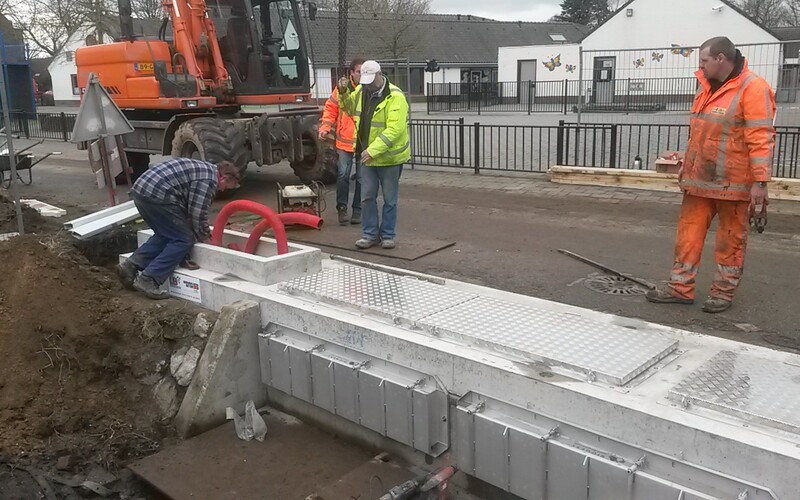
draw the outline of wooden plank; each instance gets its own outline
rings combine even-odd
[[[555,183],[612,187],[669,192],[680,192],[678,184],[678,175],[641,170],[617,169],[582,167],[554,166],[549,169],[550,180]],[[776,178],[769,185],[769,194],[771,199],[793,201],[800,201],[800,179]]]

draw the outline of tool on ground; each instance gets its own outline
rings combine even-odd
[[[301,213],[305,213],[320,217],[324,210],[323,203],[323,188],[321,184],[315,181],[310,185],[292,185],[283,187],[278,183],[277,185],[278,213],[296,212]]]
[[[607,273],[640,285],[651,290],[656,288],[655,285],[642,279],[630,276],[585,257],[563,249],[558,249],[558,252],[590,265]]]
[[[391,489],[378,500],[444,500],[448,497],[446,492],[449,480],[456,474],[457,468],[453,466],[447,466],[427,475],[407,481]]]
[[[759,233],[759,234],[763,233],[767,224],[767,204],[761,204],[763,205],[751,206],[750,220],[750,224],[751,228]]]

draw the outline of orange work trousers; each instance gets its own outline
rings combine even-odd
[[[731,301],[742,276],[749,226],[750,202],[712,199],[684,194],[677,230],[674,265],[671,273],[669,287],[674,295],[683,298],[694,299],[695,289],[695,281],[707,232],[714,217],[719,215],[719,224],[716,235],[715,252],[716,272],[709,295]]]

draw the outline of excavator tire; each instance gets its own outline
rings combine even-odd
[[[338,155],[335,148],[327,143],[317,139],[318,128],[315,125],[303,139],[305,141],[313,142],[315,145],[316,154],[307,158],[300,162],[291,162],[290,164],[294,172],[304,184],[309,184],[314,181],[318,181],[327,184],[331,184],[336,181],[338,168]]]
[[[246,139],[244,133],[229,121],[207,117],[202,117],[189,120],[181,124],[176,131],[172,143],[172,156],[200,159],[215,163],[224,160],[230,161],[239,168],[240,172],[243,174],[250,160],[249,151],[246,146]]]

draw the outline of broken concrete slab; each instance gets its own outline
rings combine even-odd
[[[203,339],[207,337],[209,332],[213,326],[213,322],[209,318],[208,314],[201,312],[197,316],[193,325],[193,331],[194,335]]]
[[[177,387],[175,382],[170,375],[159,381],[153,389],[153,393],[155,401],[158,407],[163,420],[171,419],[175,415],[178,410],[177,391]]]
[[[259,354],[257,336],[261,328],[260,304],[253,301],[238,301],[223,307],[198,364],[195,376],[188,388],[175,421],[179,434],[186,438],[223,424],[226,420],[226,407],[232,407],[238,412],[243,412],[246,401],[252,400],[257,408],[266,403],[266,387],[261,380]]]
[[[170,370],[178,385],[182,387],[188,386],[191,381],[196,369],[198,361],[200,357],[200,351],[195,347],[184,347],[173,354],[170,361]]]

